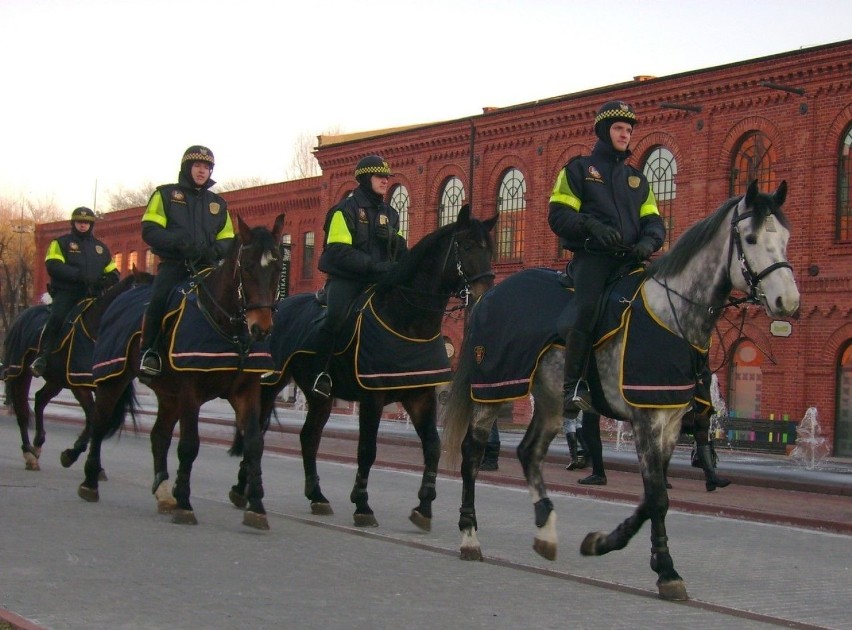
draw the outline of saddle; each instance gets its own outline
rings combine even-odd
[[[504,402],[528,396],[541,356],[553,346],[563,346],[558,320],[570,305],[573,293],[572,284],[565,274],[549,269],[527,269],[509,277],[483,296],[471,313],[467,349],[472,354],[471,397],[478,402]],[[692,401],[697,374],[704,359],[701,352],[661,325],[645,305],[643,291],[644,273],[640,271],[622,277],[613,284],[603,304],[594,335],[594,347],[602,346],[623,329],[628,336],[620,370],[621,394],[629,404],[642,407],[685,406]],[[589,372],[590,386],[597,387],[596,368],[593,360]],[[665,361],[651,362],[648,358],[664,356]]]

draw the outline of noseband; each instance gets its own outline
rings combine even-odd
[[[731,227],[727,269],[730,282],[730,271],[734,250],[736,250],[737,259],[740,265],[741,271],[749,287],[748,295],[744,298],[730,299],[726,306],[736,306],[743,303],[761,304],[765,299],[765,295],[759,286],[760,281],[774,271],[780,269],[787,268],[792,271],[792,266],[787,260],[773,263],[758,273],[755,273],[744,254],[741,236],[738,226],[740,221],[754,216],[754,211],[748,211],[742,214],[738,213],[738,206],[735,205],[731,221]]]

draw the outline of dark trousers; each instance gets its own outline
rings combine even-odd
[[[591,334],[595,325],[598,302],[610,279],[616,277],[620,271],[628,265],[623,257],[618,257],[595,254],[579,251],[574,256],[569,266],[569,273],[573,278],[575,290],[572,304],[561,317],[557,328],[563,336],[568,329],[576,329]]]
[[[601,476],[605,476],[605,472],[602,454],[602,443],[600,435],[600,415],[595,413],[583,412],[582,425],[581,430],[587,451],[587,455],[592,463],[592,474]]]
[[[163,317],[167,308],[169,295],[174,287],[189,277],[190,273],[185,264],[181,262],[164,261],[159,264],[157,272],[152,285],[152,291],[150,301],[145,313],[142,335],[141,347],[143,351],[156,345],[158,338]]]
[[[361,282],[337,277],[329,277],[325,286],[326,303],[327,307],[325,321],[319,333],[317,344],[317,356],[324,359],[327,366],[332,354],[335,339],[345,323],[350,312],[353,301],[359,296],[367,285]]]
[[[63,324],[72,308],[86,295],[79,291],[56,290],[52,298],[50,315],[45,325],[40,345],[40,353],[46,354],[54,350]]]

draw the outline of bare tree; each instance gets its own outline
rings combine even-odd
[[[223,182],[217,182],[213,189],[219,192],[224,192],[232,190],[236,190],[264,185],[265,185],[271,182],[261,177],[246,177],[227,180]]]
[[[108,211],[114,211],[128,208],[143,207],[147,205],[151,195],[157,186],[150,181],[147,181],[137,188],[128,189],[120,185],[115,189],[110,191],[108,195]]]
[[[309,132],[302,132],[298,136],[294,146],[293,156],[289,167],[284,174],[285,181],[288,181],[321,175],[322,172],[319,164],[314,155],[314,151],[317,144],[317,135],[310,134]],[[341,132],[339,127],[334,127],[322,132],[322,135],[339,135]]]
[[[29,306],[34,266],[42,261],[35,261],[35,240],[34,233],[36,224],[54,221],[61,219],[61,212],[53,201],[39,201],[22,197],[18,199],[0,198],[0,326],[3,337],[14,319],[22,310]]]

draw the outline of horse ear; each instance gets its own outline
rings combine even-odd
[[[465,228],[469,226],[470,220],[470,204],[464,204],[460,210],[456,222],[457,228]]]
[[[274,224],[272,232],[276,242],[280,242],[282,233],[284,228],[285,220],[285,213],[280,213],[276,218]]]
[[[240,215],[237,215],[238,231],[239,236],[241,244],[248,244],[251,240],[251,230],[247,224],[243,221]]]
[[[787,187],[786,180],[782,180],[780,184],[773,195],[776,207],[781,207],[784,203],[786,199],[787,193]]]
[[[759,193],[758,184],[757,179],[753,179],[749,185],[745,197],[746,207],[750,207]]]
[[[499,211],[493,217],[482,222],[483,225],[486,232],[491,232],[495,225],[499,217]]]

